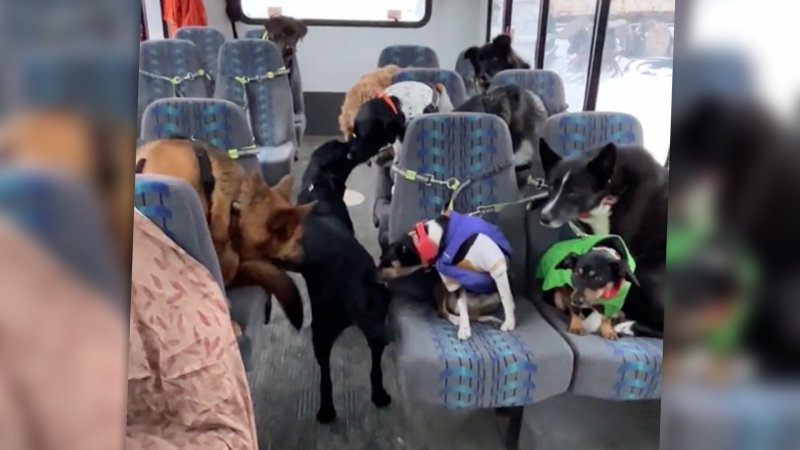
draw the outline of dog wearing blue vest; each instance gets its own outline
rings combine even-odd
[[[444,291],[435,289],[438,313],[458,328],[458,339],[465,340],[472,336],[470,321],[499,323],[502,331],[511,331],[516,327],[515,304],[508,277],[508,258],[511,253],[511,245],[498,227],[480,218],[455,212],[448,212],[432,220],[417,222],[412,230],[390,245],[381,257],[378,277],[384,282],[409,275],[420,270],[434,269],[439,273]],[[503,321],[490,314],[501,305],[504,315]]]

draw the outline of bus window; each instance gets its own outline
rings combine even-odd
[[[430,15],[430,8],[431,0],[340,0],[336,1],[326,0],[240,0],[243,14],[252,21],[262,20],[277,15],[285,15],[311,22],[322,22],[327,24],[334,25],[338,22],[375,22],[400,23],[408,25],[422,25]]]
[[[644,0],[637,2],[621,0],[612,0],[603,56],[602,72],[600,79],[596,109],[600,111],[618,111],[633,114],[643,125],[645,146],[661,164],[666,161],[670,138],[673,59],[673,48],[675,0]]]
[[[490,40],[494,37],[504,32],[505,4],[505,0],[491,0],[491,12],[489,28],[489,35],[486,39]]]
[[[564,81],[566,98],[568,105],[568,111],[581,111],[583,107],[590,56],[595,13],[597,0],[551,0],[550,5],[547,30],[547,38],[545,47],[544,68],[558,73]]]
[[[513,46],[515,50],[525,62],[534,65],[539,18],[540,0],[512,0],[512,8],[511,29],[513,33]]]

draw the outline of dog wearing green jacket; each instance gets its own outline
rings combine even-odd
[[[639,285],[634,273],[636,266],[622,239],[617,236],[589,236],[557,242],[541,257],[536,276],[542,280],[542,291],[552,292],[554,306],[570,314],[569,332],[578,335],[599,332],[605,339],[616,340],[620,334],[636,335],[640,326],[630,321],[623,321],[622,307],[632,284]]]

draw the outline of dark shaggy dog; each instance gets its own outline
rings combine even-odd
[[[524,62],[513,50],[511,46],[511,37],[507,35],[499,35],[490,42],[480,47],[476,46],[470,47],[464,54],[464,58],[470,61],[473,66],[475,76],[481,86],[484,90],[488,88],[494,75],[503,70],[518,68],[530,69],[530,65]]]
[[[498,116],[508,125],[512,140],[515,166],[521,169],[532,167],[534,177],[543,175],[538,163],[538,146],[540,128],[549,115],[542,100],[535,94],[516,85],[495,86],[485,93],[474,96],[454,110],[462,112],[480,112],[492,114]]]
[[[643,147],[618,147],[612,144],[572,157],[563,159],[542,140],[539,149],[548,184],[549,200],[543,207],[540,219],[543,225],[554,228],[572,222],[588,233],[601,235],[612,234],[622,237],[637,264],[635,275],[642,285],[631,287],[623,308],[626,317],[655,330],[663,331],[666,244],[668,173]]]
[[[392,399],[383,387],[381,363],[383,351],[388,342],[386,323],[390,293],[384,285],[376,281],[376,266],[372,257],[356,239],[352,222],[343,199],[347,179],[355,167],[365,162],[382,148],[395,141],[396,133],[386,132],[395,117],[381,113],[380,104],[385,100],[375,99],[364,105],[356,120],[357,137],[351,142],[329,141],[314,151],[303,179],[298,205],[316,201],[314,209],[304,223],[305,231],[301,244],[305,255],[301,263],[290,269],[301,273],[307,284],[312,314],[312,332],[314,353],[321,370],[320,389],[321,404],[317,416],[318,422],[327,423],[336,420],[336,412],[333,402],[330,369],[330,355],[333,344],[345,329],[354,323],[364,334],[371,350],[372,362],[370,377],[373,403],[378,407],[386,407]]]
[[[286,67],[291,70],[293,66],[294,58],[296,51],[297,43],[307,35],[308,29],[305,23],[292,17],[282,16],[269,18],[264,25],[270,41],[274,43],[281,49]]]

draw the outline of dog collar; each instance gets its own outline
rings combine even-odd
[[[613,206],[617,201],[617,197],[609,195],[605,196],[598,207],[608,206],[609,207]],[[592,216],[592,212],[587,212],[578,214],[578,218],[583,219],[590,219]]]
[[[415,224],[415,229],[412,235],[412,240],[424,266],[429,266],[438,257],[438,246],[427,234],[424,221],[420,221]]]
[[[387,92],[383,91],[378,96],[378,98],[382,99],[389,107],[390,109],[395,115],[399,114],[397,107],[389,94]]]

